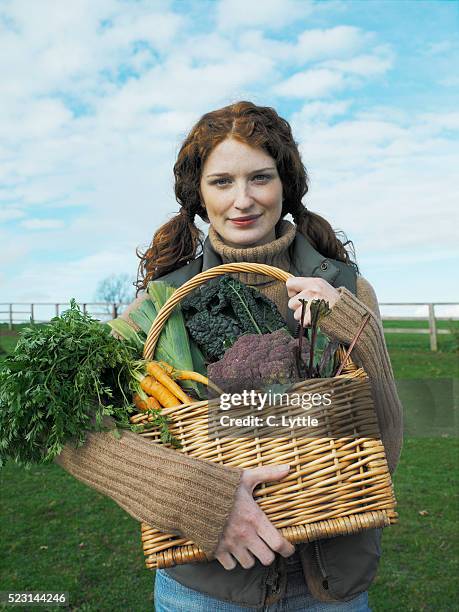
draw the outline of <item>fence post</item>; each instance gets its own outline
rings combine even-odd
[[[118,308],[117,303],[113,303],[112,308],[112,313],[113,319],[116,319],[118,315]]]
[[[85,303],[83,303],[83,313],[86,314],[87,312],[87,304]]]
[[[57,318],[59,315],[59,304],[55,304],[55,314]]]
[[[431,351],[438,351],[437,340],[437,332],[435,316],[434,305],[433,303],[428,304],[429,312],[429,320],[430,342],[430,347]]]
[[[9,330],[12,330],[13,328],[13,304],[10,303],[9,306]]]
[[[34,321],[34,305],[32,302],[30,305],[30,314],[31,322],[33,325]]]

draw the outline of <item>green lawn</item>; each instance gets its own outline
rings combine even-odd
[[[71,610],[92,611],[130,610],[135,611],[152,610],[153,573],[144,568],[138,523],[110,500],[78,482],[56,465],[38,466],[28,471],[11,464],[0,471],[2,495],[1,533],[2,543],[0,590],[49,590],[70,592]],[[440,402],[443,406],[436,437],[406,437],[402,457],[394,479],[400,523],[384,531],[383,555],[378,576],[370,591],[370,603],[374,612],[399,610],[403,612],[459,610],[457,580],[458,538],[457,493],[459,489],[459,445],[454,424],[444,418],[445,406],[451,399],[448,391]],[[400,392],[408,418],[416,412],[425,384],[434,389],[443,388],[457,375],[458,358],[453,337],[440,336],[440,352],[428,352],[428,336],[387,335],[387,341]],[[5,329],[0,328],[0,347],[10,351],[14,345],[14,336],[4,336]],[[407,324],[390,321],[390,326],[401,326]]]

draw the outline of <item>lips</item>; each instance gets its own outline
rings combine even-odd
[[[249,216],[236,218],[230,219],[233,221],[237,222],[241,222],[253,220],[257,219],[257,218],[262,215],[253,215]]]

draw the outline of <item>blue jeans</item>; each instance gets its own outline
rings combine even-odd
[[[287,582],[286,591],[283,598],[276,603],[265,607],[253,608],[244,607],[218,599],[212,597],[204,593],[186,587],[170,577],[165,570],[157,570],[156,575],[154,593],[155,612],[248,612],[255,610],[269,612],[300,612],[306,610],[313,612],[371,612],[368,603],[368,592],[362,593],[350,601],[337,603],[324,603],[317,600],[309,593],[300,564],[296,562],[289,564],[287,558]]]

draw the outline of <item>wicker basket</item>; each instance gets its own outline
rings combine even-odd
[[[287,540],[297,543],[357,532],[368,528],[383,527],[397,522],[396,501],[383,447],[380,436],[368,378],[364,370],[358,367],[348,358],[340,375],[333,378],[303,380],[292,385],[288,392],[303,393],[330,393],[333,400],[328,407],[320,406],[312,411],[320,418],[320,426],[314,429],[314,435],[305,436],[290,432],[272,437],[260,436],[256,427],[243,437],[226,436],[222,437],[209,436],[209,404],[212,399],[161,410],[171,419],[170,431],[183,445],[178,452],[217,463],[248,468],[271,464],[290,463],[290,472],[286,478],[271,484],[263,483],[254,490],[254,497],[264,512]],[[256,272],[285,282],[292,275],[278,268],[262,264],[234,263],[217,266],[195,276],[177,289],[160,310],[150,331],[144,349],[144,357],[151,359],[164,324],[176,305],[189,293],[208,280],[227,273]],[[151,569],[170,567],[174,565],[208,560],[204,552],[191,541],[179,536],[161,532],[142,522],[141,535],[147,567]],[[132,423],[145,423],[152,418],[142,412],[131,417]],[[151,430],[140,434],[160,444],[159,432]]]

